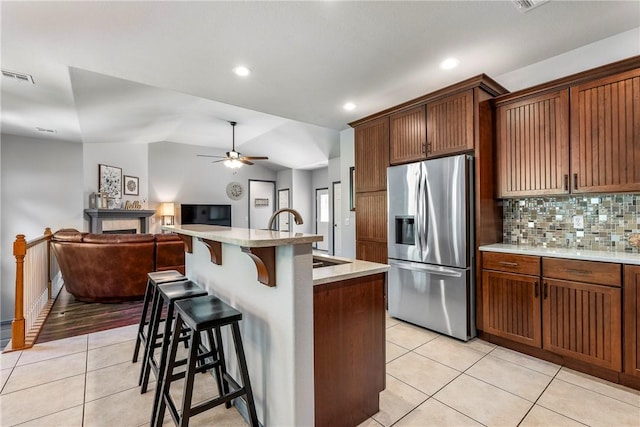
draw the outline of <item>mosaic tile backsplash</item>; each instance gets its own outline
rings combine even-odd
[[[611,195],[569,196],[527,198],[503,200],[503,243],[548,247],[554,247],[639,253],[638,247],[634,246],[640,232],[640,194],[617,194]]]

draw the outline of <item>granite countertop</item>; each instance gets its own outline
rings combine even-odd
[[[321,255],[313,253],[314,258],[331,260],[345,263],[330,266],[313,268],[313,286],[317,285],[329,283],[386,272],[389,268],[389,265],[372,262],[339,257],[323,254]]]
[[[479,246],[480,251],[496,252],[547,257],[564,258],[571,259],[629,264],[640,265],[640,254],[636,253],[620,252],[613,252],[594,250],[573,249],[567,248],[550,248],[508,244],[501,243]]]
[[[163,226],[162,230],[204,239],[246,247],[268,247],[309,243],[317,242],[324,240],[322,235],[254,229],[207,225],[196,224],[188,225]]]

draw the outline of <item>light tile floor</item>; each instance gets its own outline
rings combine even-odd
[[[391,318],[387,318],[387,387],[380,397],[380,411],[360,426],[397,426],[640,426],[640,392],[605,381],[478,340],[464,343]],[[137,384],[139,364],[131,364],[136,325],[37,345],[32,350],[0,354],[0,426],[147,426],[151,410],[153,390],[141,396]],[[220,407],[192,419],[192,426],[246,426],[237,411]],[[203,400],[216,385],[210,375],[197,375],[193,401]],[[171,417],[165,416],[165,425],[172,425]],[[181,391],[177,386],[174,395],[179,398]]]

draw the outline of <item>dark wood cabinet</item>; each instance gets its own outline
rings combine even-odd
[[[617,192],[640,192],[640,55],[632,58],[495,98],[497,141],[497,196],[504,197]]]
[[[474,103],[473,90],[469,89],[463,92],[451,95],[426,104],[427,130],[427,145],[426,149],[427,157],[435,157],[449,155],[474,150]]]
[[[407,110],[396,113],[390,115],[390,142],[390,164],[398,164],[422,160],[426,159],[427,153],[427,148],[425,110],[424,104]]]
[[[498,177],[498,192],[500,197],[508,197],[526,195],[564,194],[569,193],[569,98],[568,89],[562,90],[498,106],[496,113]]]
[[[622,336],[621,295],[622,271],[622,264],[553,258],[542,258],[543,291],[542,307],[543,339],[543,349],[593,365],[617,371],[621,371],[622,359]]]
[[[573,193],[618,192],[622,191],[631,192],[640,191],[640,68],[631,71],[571,87],[571,155],[572,189]]]
[[[383,243],[366,241],[356,240],[356,259],[363,260],[385,264],[389,263],[388,262],[388,253],[387,242]]]
[[[387,191],[377,191],[379,192],[356,193],[356,240],[361,240],[386,243],[387,239],[387,211],[386,207],[387,199]]]
[[[385,387],[385,274],[378,274],[326,284],[313,286],[314,324],[315,426],[356,426],[379,411],[379,394]]]
[[[389,165],[389,117],[384,117],[361,125],[355,128],[355,145],[354,149],[355,163],[355,192],[366,192],[386,190],[386,169]]]
[[[596,285],[580,282],[564,281],[545,278],[543,284],[543,349],[588,363],[617,371],[621,371],[621,288]]]
[[[640,378],[640,266],[632,266],[626,265],[624,272],[624,360],[624,373],[630,375]]]
[[[482,278],[483,312],[483,330],[488,333],[524,344],[540,348],[542,343],[541,334],[540,275],[540,257],[488,252],[483,252],[482,257],[483,274]]]

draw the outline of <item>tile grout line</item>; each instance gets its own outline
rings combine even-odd
[[[85,426],[85,419],[86,401],[87,385],[88,365],[89,343],[89,334],[85,334],[86,336],[85,368],[84,383],[84,387],[82,401],[82,407],[81,426]]]
[[[640,410],[640,406],[635,405],[622,400],[589,388],[584,387],[578,384],[565,380],[561,378],[557,378],[553,378],[556,379],[565,383],[568,384],[575,386],[587,391],[595,393],[599,395],[610,399],[615,400],[621,403],[631,406]],[[613,383],[611,384],[615,384],[617,383]],[[560,369],[558,372],[559,373]],[[579,372],[581,371],[576,371]],[[625,390],[620,390],[623,391]]]

